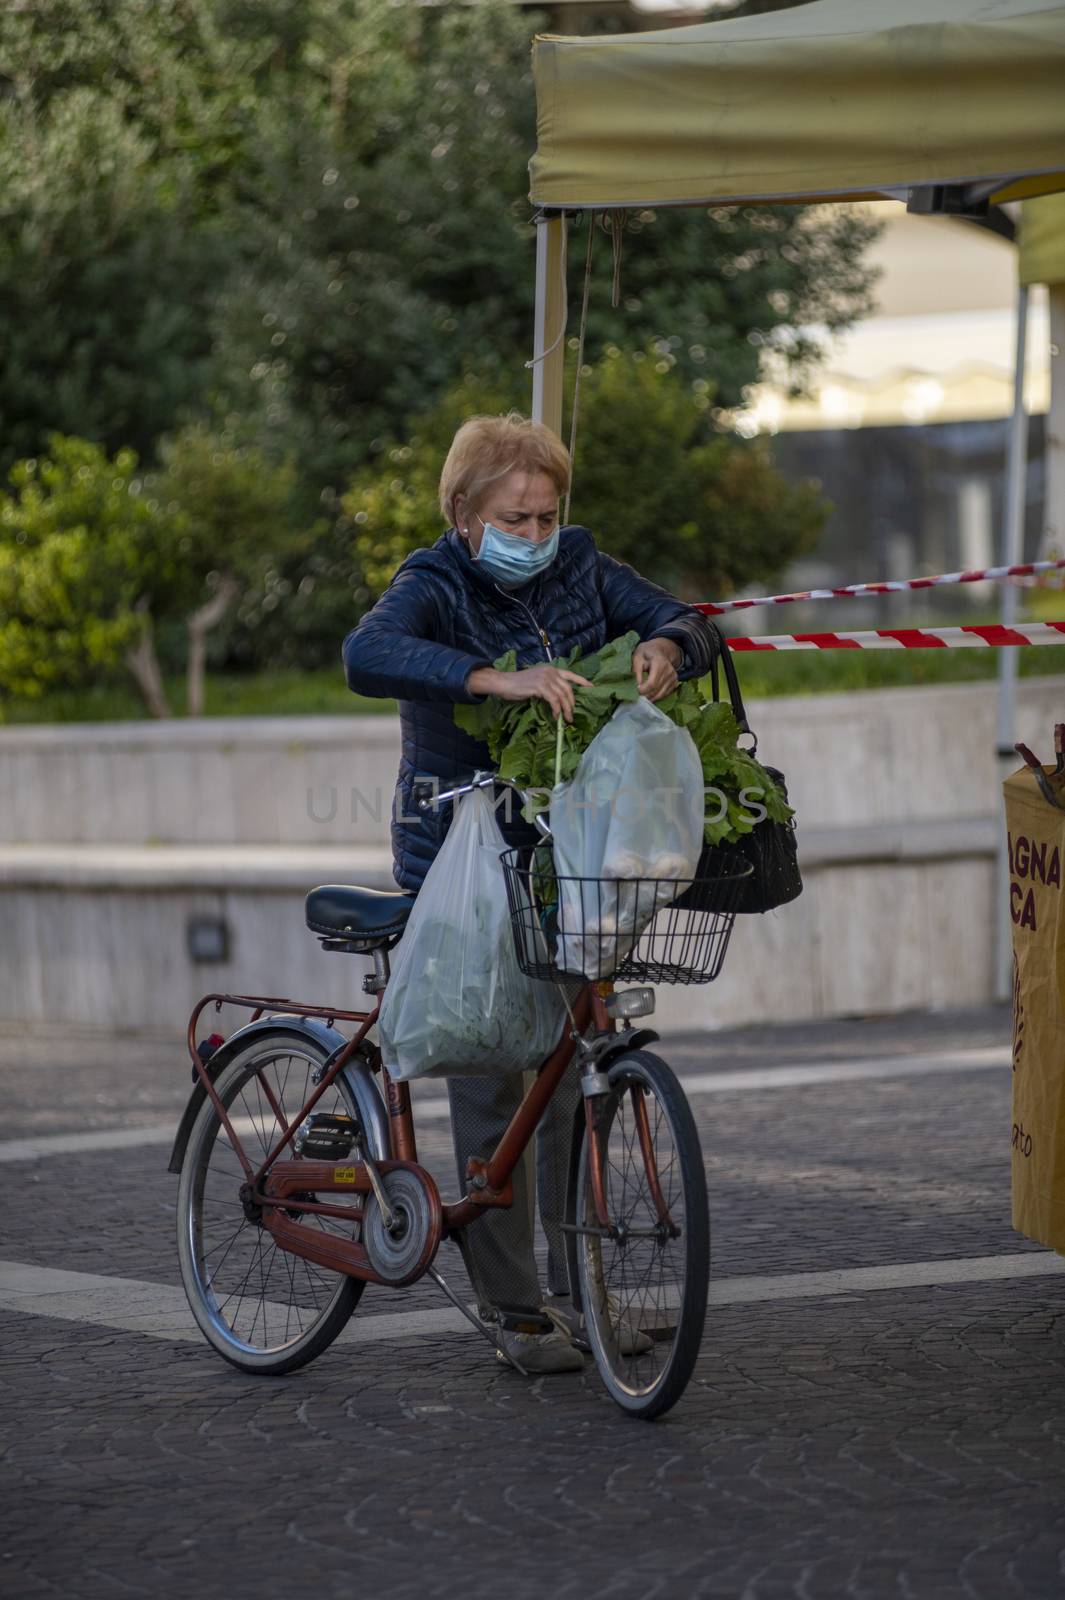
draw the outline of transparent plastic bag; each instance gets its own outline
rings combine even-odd
[[[527,977],[517,966],[500,854],[506,845],[486,792],[477,790],[461,798],[445,841],[427,873],[398,947],[377,1024],[384,1062],[396,1080],[451,1075],[485,1075],[523,1071],[540,1065],[558,1043],[566,1013],[556,986]]]
[[[621,705],[588,746],[572,778],[552,793],[551,816],[555,868],[559,881],[557,968],[595,978],[609,976],[629,953],[654,916],[680,892],[676,882],[690,882],[695,875],[703,845],[704,797],[701,760],[690,734],[645,699]],[[594,882],[566,882],[574,877]]]

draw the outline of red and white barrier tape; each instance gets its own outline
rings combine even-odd
[[[989,646],[994,647],[1065,644],[1065,621],[1022,624],[1010,627],[1000,625],[966,626],[921,629],[911,628],[846,632],[812,633],[760,637],[739,635],[727,638],[727,643],[734,652],[755,651],[861,649],[912,649]]]
[[[1065,558],[909,579],[862,583],[831,589],[815,589],[765,597],[738,599],[718,603],[706,602],[696,608],[709,616],[763,605],[776,605],[813,600],[883,594],[955,584],[1033,576],[1052,571],[1065,569]]]

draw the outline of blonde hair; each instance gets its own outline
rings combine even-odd
[[[541,471],[549,476],[561,496],[569,488],[571,468],[569,453],[561,442],[545,425],[528,420],[515,410],[505,415],[478,415],[467,420],[456,432],[442,469],[439,490],[441,511],[448,524],[455,522],[454,501],[459,494],[475,504],[491,484],[515,470],[531,473]]]

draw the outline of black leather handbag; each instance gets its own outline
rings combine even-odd
[[[795,899],[802,891],[794,817],[784,824],[765,818],[738,841],[703,846],[696,878],[721,879],[717,886],[711,881],[687,891],[675,903],[684,909],[733,910],[740,914],[763,913]],[[741,732],[748,734],[753,742],[748,753],[755,755],[758,741],[747,721],[733,655],[716,625],[710,624],[717,639],[711,670],[714,701],[719,701],[718,661],[723,669],[732,708]],[[754,868],[737,897],[735,886],[729,882],[730,875],[746,861]],[[788,799],[783,773],[768,765],[765,769]]]

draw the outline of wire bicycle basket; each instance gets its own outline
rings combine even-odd
[[[548,851],[517,847],[500,853],[518,965],[530,977],[554,980],[578,977],[683,984],[708,983],[720,973],[746,881],[754,871],[751,863],[733,853],[703,850],[696,877],[689,879],[572,877],[556,875]]]

